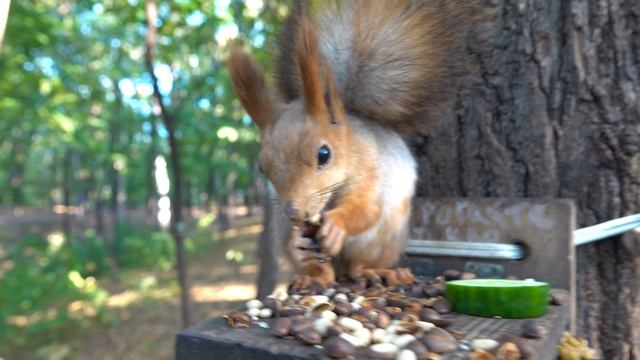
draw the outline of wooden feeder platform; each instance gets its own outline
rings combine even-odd
[[[417,199],[414,204],[411,240],[404,261],[417,275],[434,276],[449,268],[476,272],[483,276],[499,276],[513,275],[549,282],[553,287],[566,290],[569,295],[569,304],[560,306],[550,306],[546,316],[535,319],[536,323],[548,330],[543,339],[527,340],[535,352],[535,359],[556,359],[557,346],[561,340],[563,331],[573,330],[575,326],[575,264],[572,235],[575,228],[575,207],[571,201],[554,199],[454,198],[437,198],[433,199]],[[182,331],[177,335],[176,356],[177,360],[218,359],[325,359],[324,351],[318,347],[306,346],[295,340],[279,339],[270,334],[269,329],[253,324],[247,329],[231,329],[222,317],[214,317]],[[527,250],[525,258],[517,260],[481,259],[450,256],[427,256],[421,253],[420,240],[433,239],[458,242],[488,242],[520,245]],[[496,338],[505,333],[519,335],[522,323],[528,319],[507,319],[485,318],[456,314],[456,322],[446,329],[460,340],[471,340],[477,338]],[[467,358],[468,352],[460,351],[443,355],[443,360]],[[364,358],[364,350],[359,350],[354,358]],[[265,323],[273,323],[272,318]]]

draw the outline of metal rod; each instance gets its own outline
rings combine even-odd
[[[447,256],[507,260],[519,260],[525,258],[525,251],[522,246],[515,244],[492,243],[484,242],[467,242],[451,241],[429,240],[412,240],[408,241],[405,252],[410,255]]]
[[[522,260],[526,255],[525,249],[521,245],[504,243],[472,242],[429,240],[424,240],[410,239],[405,250],[408,255],[429,256],[443,256],[505,260]],[[640,214],[636,214],[579,229],[574,231],[573,242],[575,247],[614,236],[637,228],[640,229]]]
[[[574,245],[578,246],[614,236],[640,227],[640,213],[608,221],[603,223],[579,229],[574,232]]]

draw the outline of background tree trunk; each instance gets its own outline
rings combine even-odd
[[[264,218],[263,223],[264,227],[258,243],[258,258],[260,266],[257,281],[257,299],[263,299],[273,292],[279,279],[279,271],[278,258],[282,252],[281,247],[284,238],[287,234],[283,229],[283,224],[287,224],[288,220],[284,217],[282,209],[276,200],[277,194],[270,182],[267,187],[267,195],[263,202],[264,204]]]
[[[468,43],[479,75],[471,78],[475,86],[461,95],[456,105],[427,135],[415,139],[413,146],[420,165],[418,196],[519,197],[575,198],[578,209],[578,226],[582,227],[640,211],[640,2],[633,0],[493,1],[486,5],[493,15],[482,25],[494,29]],[[578,332],[603,353],[605,359],[640,359],[640,235],[634,231],[620,237],[581,247],[577,250],[578,306]]]

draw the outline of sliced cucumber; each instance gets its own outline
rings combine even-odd
[[[526,318],[543,316],[547,310],[550,287],[548,283],[528,280],[482,279],[475,279],[471,280],[458,280],[446,282],[446,297],[453,305],[453,310],[459,313],[485,317]]]

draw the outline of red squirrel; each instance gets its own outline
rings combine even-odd
[[[421,131],[452,94],[449,82],[456,70],[456,60],[461,52],[471,2],[459,0],[406,1],[400,0],[351,0],[338,2],[322,2],[313,16],[300,7],[289,16],[279,41],[279,54],[276,64],[278,95],[270,89],[260,68],[245,52],[237,48],[232,50],[227,63],[237,96],[261,132],[260,169],[274,186],[291,225],[288,250],[301,273],[294,280],[294,286],[305,287],[314,281],[323,286],[334,282],[338,274],[352,278],[384,276],[388,283],[406,283],[416,280],[405,268],[392,272],[385,269],[398,261],[407,241],[412,199],[417,178],[416,163],[402,136]],[[309,240],[301,235],[303,224],[317,218],[322,218],[316,237],[322,252],[333,257],[331,262],[320,262],[309,252]]]

